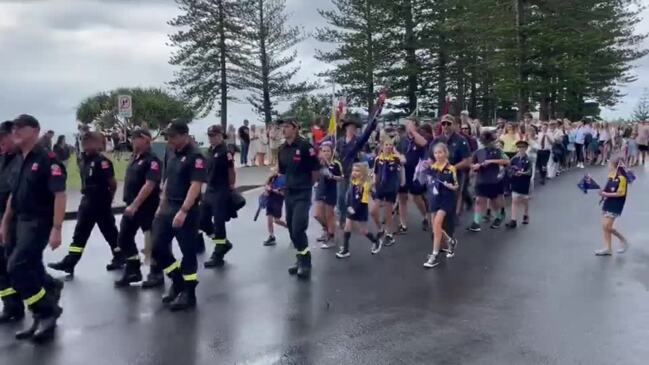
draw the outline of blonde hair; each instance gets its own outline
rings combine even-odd
[[[364,183],[369,183],[371,182],[370,175],[370,171],[369,166],[367,162],[358,162],[353,164],[352,169],[357,169],[361,171],[361,175],[362,175],[360,180]]]
[[[439,148],[441,148],[444,152],[448,159],[449,154],[449,150],[447,145],[443,142],[439,142],[434,145],[432,150],[431,151],[431,156],[429,157],[434,157],[434,151]]]

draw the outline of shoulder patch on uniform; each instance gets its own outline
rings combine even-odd
[[[52,151],[48,151],[47,154],[48,157],[51,158],[55,158],[56,156],[56,154]]]
[[[309,151],[310,156],[315,156],[316,154],[315,150],[312,146],[311,148],[310,146]]]
[[[39,164],[37,163],[33,163],[31,169],[33,171],[38,171],[39,167]]]
[[[154,171],[158,171],[160,167],[158,162],[154,160],[155,161],[151,161],[150,168],[150,169]]]
[[[62,167],[57,164],[52,164],[51,167],[51,175],[54,176],[62,176]]]
[[[109,169],[111,166],[110,162],[107,160],[103,160],[101,163],[101,168],[104,169]]]
[[[195,161],[195,168],[198,169],[204,169],[204,160],[201,158],[197,158]]]

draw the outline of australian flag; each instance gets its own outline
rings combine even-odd
[[[600,190],[601,188],[592,178],[590,175],[585,175],[584,177],[577,185],[582,192],[585,194],[590,190]]]

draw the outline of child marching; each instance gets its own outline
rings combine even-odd
[[[397,154],[394,147],[394,142],[388,138],[382,143],[382,150],[375,160],[374,169],[374,201],[371,210],[372,217],[378,229],[378,238],[382,240],[387,247],[395,244],[393,218],[393,213],[399,188],[404,180],[403,165],[405,162],[405,158]],[[381,218],[381,210],[383,213],[383,221]]]
[[[436,162],[431,165],[424,171],[420,177],[427,187],[427,201],[432,229],[433,245],[433,251],[424,264],[424,268],[434,268],[440,264],[439,254],[444,244],[447,248],[447,257],[453,257],[457,241],[447,233],[453,231],[457,200],[457,193],[459,186],[456,169],[448,162],[448,147],[443,143],[437,143],[433,149],[433,157]]]
[[[342,166],[339,161],[333,159],[333,143],[326,141],[321,144],[319,152],[320,155],[321,169],[320,179],[316,187],[315,208],[315,218],[323,226],[323,235],[316,240],[321,243],[321,248],[326,249],[334,247],[335,225],[335,215],[334,210],[337,203],[337,186],[338,182],[343,180],[342,170]]]
[[[349,244],[353,228],[356,226],[358,231],[369,239],[372,243],[371,250],[372,255],[378,253],[381,249],[382,243],[377,237],[368,231],[368,205],[371,193],[371,184],[369,174],[369,166],[365,163],[354,163],[351,175],[351,183],[347,195],[347,215],[344,228],[344,240],[342,245],[336,256],[341,259],[350,257]]]
[[[529,203],[531,188],[531,180],[534,168],[532,163],[527,154],[529,143],[524,140],[516,142],[516,146],[518,150],[517,154],[511,159],[510,163],[512,195],[511,218],[510,222],[506,224],[506,227],[512,229],[517,227],[517,220],[519,208],[523,207],[523,215],[522,224],[529,224]]]
[[[287,229],[286,223],[282,219],[282,212],[284,201],[284,195],[282,191],[284,187],[284,179],[280,176],[275,168],[271,169],[271,174],[266,183],[266,188],[267,200],[266,205],[267,227],[269,235],[268,239],[262,243],[265,246],[272,246],[276,245],[276,239],[274,233],[274,225],[278,225]]]
[[[617,251],[620,255],[628,250],[628,241],[614,226],[616,219],[620,217],[626,202],[628,185],[629,182],[626,171],[622,163],[621,158],[614,158],[609,164],[609,173],[607,182],[603,190],[600,191],[600,195],[603,199],[602,206],[603,214],[602,223],[605,247],[595,252],[596,256],[610,256],[612,253],[612,236],[617,237],[621,243],[621,248]]]

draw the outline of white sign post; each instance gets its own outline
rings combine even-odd
[[[123,118],[131,118],[132,116],[132,97],[129,95],[119,95],[118,98],[118,115]]]

